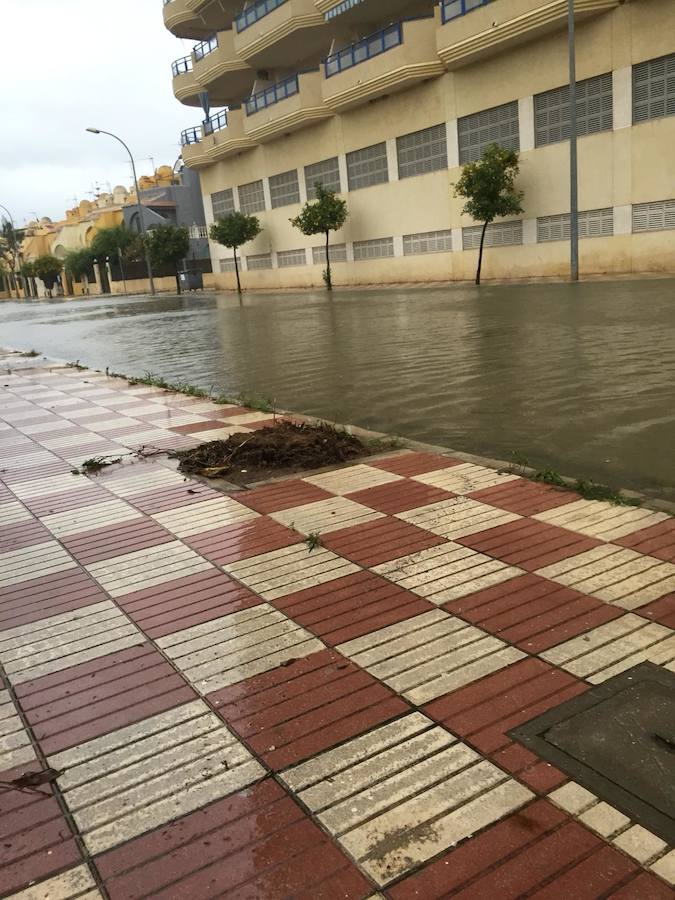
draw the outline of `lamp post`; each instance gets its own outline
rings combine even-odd
[[[118,136],[110,132],[91,127],[87,127],[86,131],[93,134],[104,134],[111,137],[119,142],[124,147],[128,154],[131,162],[135,189],[136,193],[137,203],[141,233],[145,239],[147,233],[144,221],[143,209],[141,201],[134,158],[127,144]],[[151,296],[156,294],[151,263],[147,241],[144,240],[145,259],[150,286]]]
[[[578,134],[577,117],[576,57],[575,36],[575,19],[574,0],[568,0],[568,26],[569,82],[570,126],[570,279],[574,282],[579,281],[579,231],[578,208],[578,166],[577,143]]]
[[[19,288],[14,269],[18,258],[18,249],[16,241],[16,232],[13,217],[7,208],[0,203],[0,209],[3,210],[7,217],[11,228],[12,242],[14,249],[13,263],[9,281],[10,289],[10,298],[11,296],[11,291],[12,279],[14,282],[14,286],[18,300],[20,297]]]

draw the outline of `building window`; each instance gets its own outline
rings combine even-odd
[[[221,273],[234,272],[235,268],[234,259],[232,258],[227,258],[225,259],[219,259],[219,266]]]
[[[394,250],[393,237],[354,242],[354,257],[355,261],[364,260],[394,256]]]
[[[579,213],[579,238],[586,238],[612,236],[614,232],[614,226],[613,207],[585,211]],[[541,217],[537,218],[537,239],[538,243],[565,240],[570,239],[570,214],[563,214]]]
[[[675,229],[675,198],[670,200],[658,201],[632,205],[633,233],[671,229]]]
[[[347,252],[346,243],[330,245],[330,255],[331,263],[336,262],[347,262]],[[312,247],[313,265],[326,265],[326,253],[324,245]]]
[[[266,254],[250,255],[246,257],[247,267],[250,270],[272,269],[272,258],[271,253]]]
[[[240,207],[241,212],[245,214],[250,214],[265,210],[265,204],[263,184],[262,180],[253,182],[238,187]]]
[[[213,216],[215,220],[222,217],[226,216],[235,210],[233,188],[211,194]]]
[[[517,100],[509,103],[460,118],[458,122],[459,156],[460,165],[479,159],[487,146],[491,143],[496,143],[505,149],[520,150],[518,107]]]
[[[675,115],[675,53],[667,56],[644,62],[633,67],[633,120],[635,124],[651,119]]]
[[[347,154],[348,187],[351,191],[387,182],[389,181],[387,160],[386,143],[379,144],[356,151]]]
[[[271,203],[272,208],[276,208],[298,203],[300,202],[300,196],[297,170],[295,169],[269,178],[270,185]]]
[[[310,201],[316,199],[316,193],[315,186],[318,181],[326,190],[330,190],[339,193],[341,188],[338,158],[334,157],[305,167],[305,180],[307,196]]]
[[[444,252],[452,251],[452,234],[451,230],[442,230],[423,233],[404,235],[403,240],[403,251],[406,256],[413,255]]]
[[[495,247],[523,244],[522,225],[522,220],[508,220],[510,221],[491,223],[487,229],[485,239],[485,247]],[[463,227],[463,246],[464,250],[479,249],[483,225]]]
[[[577,134],[581,136],[613,129],[612,75],[608,73],[577,83]],[[560,87],[534,96],[535,134],[535,142],[537,147],[568,140],[571,132],[569,86]]]
[[[397,151],[399,178],[402,179],[448,168],[446,128],[445,124],[442,124],[397,138]]]
[[[302,266],[306,266],[306,251],[302,249],[283,251],[277,252],[277,263],[279,268]]]

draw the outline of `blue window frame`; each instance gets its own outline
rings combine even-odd
[[[284,4],[288,0],[260,0],[245,9],[235,17],[235,26],[238,33],[242,32],[270,13],[277,8]]]
[[[468,13],[493,1],[491,0],[440,0],[441,16],[442,22],[445,23]]]
[[[246,114],[250,116],[263,109],[273,105],[299,92],[299,81],[297,75],[293,75],[249,97],[245,102]]]
[[[364,38],[328,57],[324,61],[325,78],[329,78],[341,72],[387,51],[403,43],[403,31],[401,22],[392,25]]]

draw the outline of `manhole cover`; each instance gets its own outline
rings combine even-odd
[[[599,797],[619,809],[670,844],[675,843],[675,674],[650,663],[643,663],[534,719],[510,732],[510,736],[539,756],[549,761]]]

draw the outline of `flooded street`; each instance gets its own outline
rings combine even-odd
[[[276,399],[277,406],[467,451],[505,458],[516,450],[534,464],[675,500],[675,354],[673,347],[675,280],[567,285],[543,285],[340,291],[330,300],[323,292],[245,295],[241,302],[233,295],[163,296],[155,300],[130,298],[0,304],[0,346],[39,350],[47,356],[136,375],[151,371],[171,380],[184,380],[233,395],[242,392]]]

